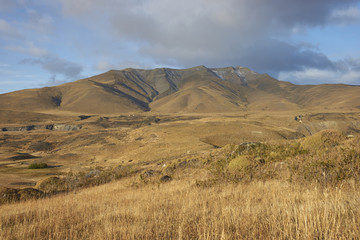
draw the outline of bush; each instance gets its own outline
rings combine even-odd
[[[358,138],[347,139],[344,135],[337,131],[333,130],[325,130],[314,135],[298,140],[280,143],[267,144],[250,142],[237,145],[229,145],[223,148],[223,156],[209,163],[209,169],[215,179],[220,180],[228,180],[236,182],[247,182],[255,180],[259,180],[264,181],[274,179],[304,184],[315,183],[325,186],[341,184],[343,181],[350,180],[360,181],[360,147]]]
[[[45,163],[33,163],[29,165],[28,169],[39,169],[48,168],[48,165]]]
[[[58,192],[62,192],[66,191],[65,180],[58,177],[48,177],[37,182],[35,188],[40,190],[48,194],[54,194]]]
[[[247,156],[240,155],[232,159],[228,165],[228,170],[231,172],[235,172],[240,171],[245,168],[251,164],[251,162],[249,161]]]
[[[301,147],[314,153],[318,153],[322,154],[327,152],[337,146],[343,141],[346,139],[344,135],[340,132],[336,130],[324,130],[313,135],[305,138],[301,141]]]

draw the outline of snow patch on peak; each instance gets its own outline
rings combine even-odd
[[[246,73],[242,72],[238,69],[235,71],[234,72],[241,78],[246,76]]]
[[[258,75],[258,73],[251,70],[247,68],[243,67],[240,67],[240,66],[236,68],[237,70],[241,72],[246,76],[246,71],[249,72],[254,75]]]
[[[241,81],[247,85],[248,83],[247,79],[246,78],[246,72],[240,70],[242,69],[240,67],[238,68],[233,72],[241,79]]]
[[[225,80],[224,75],[225,72],[223,71],[213,70],[212,68],[212,72],[221,79],[224,80]]]

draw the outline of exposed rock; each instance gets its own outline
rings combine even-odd
[[[295,121],[297,121],[301,123],[302,123],[302,120],[304,116],[302,115],[297,115],[296,117],[295,115],[295,119],[294,117]]]
[[[65,131],[69,131],[80,130],[81,128],[81,126],[75,125],[58,124],[55,124],[53,128],[53,130]]]
[[[160,180],[162,182],[168,182],[172,180],[172,177],[168,175],[165,175],[161,177]]]
[[[99,177],[101,173],[101,171],[99,170],[93,170],[89,172],[84,176],[87,178]]]
[[[81,126],[77,125],[57,124],[51,124],[49,125],[32,125],[20,127],[8,127],[2,128],[2,131],[28,131],[45,129],[48,130],[69,131],[80,130],[81,128]]]

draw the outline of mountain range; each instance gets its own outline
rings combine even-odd
[[[111,70],[102,74],[57,86],[23,90],[7,93],[0,95],[0,109],[9,110],[46,112],[55,110],[94,114],[113,114],[148,111],[166,113],[176,112],[181,113],[202,113],[223,112],[254,111],[273,111],[311,109],[360,110],[360,86],[353,86],[341,84],[299,85],[277,80],[266,74],[259,74],[247,68],[241,67],[209,68],[202,66],[186,69],[179,69],[159,68],[150,70],[134,69],[130,68],[122,70]]]

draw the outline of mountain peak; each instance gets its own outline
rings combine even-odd
[[[0,95],[0,109],[28,111],[69,111],[81,113],[107,114],[148,111],[163,112],[231,112],[254,110],[292,110],[310,108],[360,109],[360,88],[346,85],[323,85],[301,86],[279,81],[266,74],[259,74],[247,68],[239,66],[235,67],[209,68],[201,65],[187,69],[160,68],[147,70],[131,68],[120,70],[111,70],[105,73],[81,80],[53,87],[38,89],[29,89]],[[55,103],[53,99],[62,99]]]

